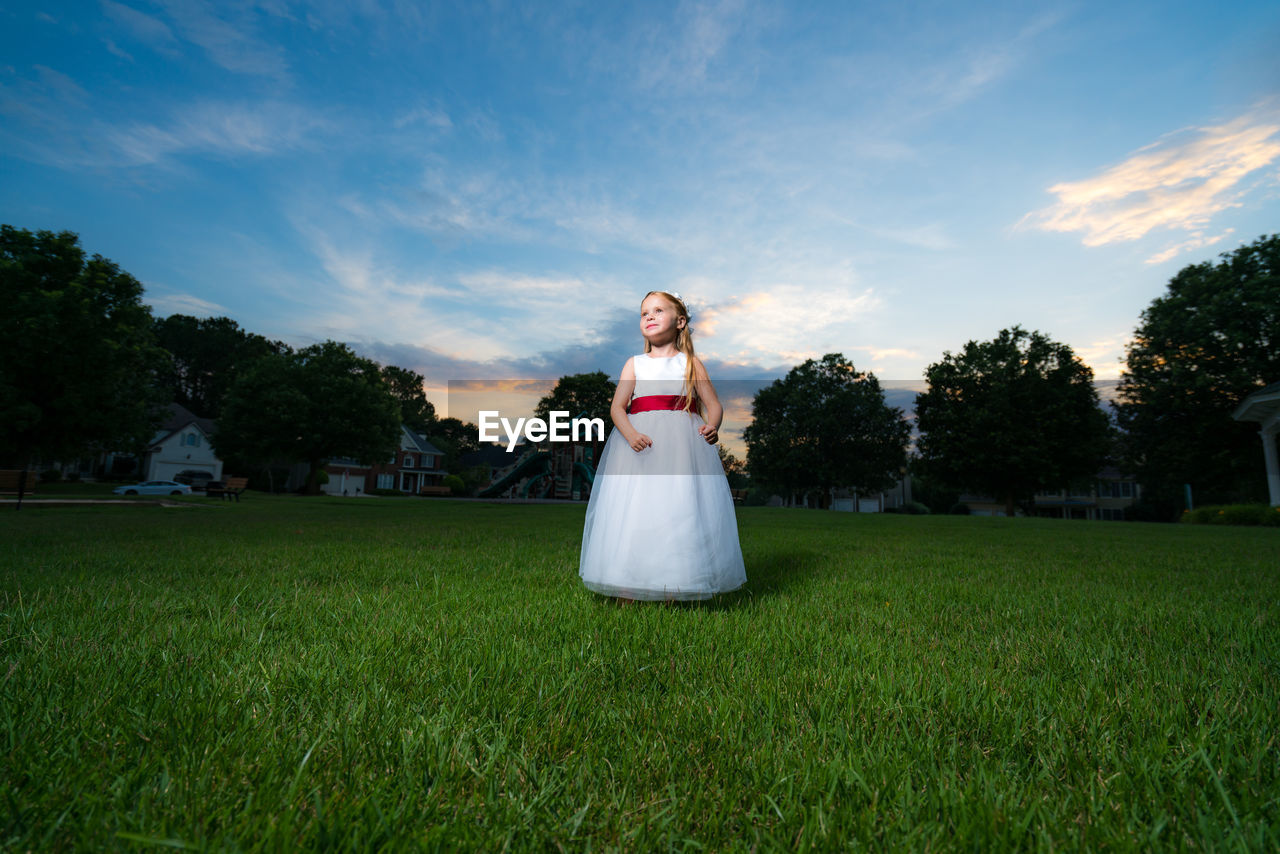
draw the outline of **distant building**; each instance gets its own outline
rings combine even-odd
[[[187,472],[207,472],[213,480],[221,480],[223,475],[223,462],[214,452],[210,439],[215,431],[215,421],[197,416],[179,404],[173,403],[167,407],[167,417],[151,441],[140,463],[139,470],[141,480],[172,480],[178,475]]]
[[[332,495],[358,496],[371,493],[375,490],[393,490],[408,494],[421,494],[425,487],[440,487],[447,472],[444,468],[444,453],[423,436],[402,425],[399,448],[387,462],[364,464],[352,459],[336,458],[329,461],[325,468],[330,480],[320,488],[325,492]]]
[[[1270,505],[1280,507],[1280,449],[1276,446],[1280,435],[1280,381],[1269,385],[1247,396],[1233,414],[1234,420],[1259,422],[1268,486]]]
[[[1038,493],[1034,496],[1032,511],[1036,517],[1086,520],[1123,521],[1126,510],[1141,498],[1141,488],[1134,477],[1122,474],[1116,467],[1105,467],[1090,481],[1082,482],[1068,489]],[[1005,502],[986,495],[966,493],[959,496],[959,502],[968,505],[971,515],[1006,516]]]
[[[883,512],[900,508],[912,502],[911,479],[909,475],[903,473],[889,489],[874,493],[861,493],[848,489],[835,489],[832,494],[830,509],[839,511],[867,513]]]

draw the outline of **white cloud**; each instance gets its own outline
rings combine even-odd
[[[1205,237],[1202,231],[1194,232],[1189,239],[1169,247],[1147,258],[1144,263],[1151,265],[1164,262],[1187,250],[1214,245],[1233,233],[1235,229],[1229,228],[1220,234],[1210,237]]]
[[[216,303],[201,298],[191,294],[181,293],[162,293],[158,294],[149,290],[144,300],[153,307],[158,316],[167,316],[173,314],[183,314],[204,317],[218,316],[227,314],[227,309]]]
[[[1059,197],[1057,203],[1025,217],[1021,225],[1057,232],[1083,232],[1083,245],[1094,246],[1136,240],[1155,230],[1197,231],[1204,228],[1215,215],[1242,204],[1241,200],[1252,188],[1245,179],[1280,160],[1280,111],[1272,103],[1224,124],[1192,129],[1143,148],[1124,161],[1089,179],[1052,185],[1048,191]],[[1178,246],[1153,256],[1152,264],[1166,260],[1186,248],[1208,245],[1222,238],[1204,239],[1198,235]]]
[[[424,106],[408,110],[394,119],[392,123],[397,130],[411,125],[422,124],[443,130],[453,128],[453,123],[447,112],[441,109]]]
[[[592,282],[570,276],[540,276],[496,270],[478,271],[454,277],[409,277],[379,264],[365,239],[334,238],[329,232],[299,220],[294,224],[308,240],[332,284],[310,300],[317,308],[300,322],[336,338],[416,345],[450,353],[456,359],[475,362],[529,358],[538,353],[590,340],[617,306],[598,296],[610,283]]]
[[[693,318],[693,328],[700,347],[722,359],[742,363],[775,363],[779,361],[802,361],[834,350],[847,349],[852,330],[883,305],[870,287],[857,293],[835,289],[827,290],[784,284],[765,291],[755,291],[708,308]]]
[[[102,8],[110,19],[127,30],[136,39],[143,42],[158,52],[171,57],[180,55],[179,43],[168,26],[160,20],[126,5],[108,0],[100,0]],[[113,42],[108,41],[109,50],[114,47]]]
[[[1118,334],[1111,337],[1092,340],[1086,345],[1072,348],[1077,357],[1092,369],[1096,380],[1110,380],[1119,378],[1122,369],[1128,337]]]
[[[106,131],[105,139],[125,165],[152,164],[171,156],[191,152],[201,152],[225,155],[267,155],[298,147],[314,132],[328,126],[325,120],[303,108],[281,103],[253,104],[204,103],[185,108],[164,126],[142,123]]]
[[[203,0],[160,0],[179,31],[187,40],[202,47],[214,62],[229,71],[282,78],[287,76],[288,64],[280,47],[254,35],[254,7],[216,6]],[[228,19],[239,12],[234,21]]]

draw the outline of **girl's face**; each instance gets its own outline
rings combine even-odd
[[[643,337],[652,344],[660,345],[674,339],[679,329],[684,326],[684,318],[680,316],[678,308],[669,300],[660,294],[654,293],[646,297],[642,303],[640,325]]]

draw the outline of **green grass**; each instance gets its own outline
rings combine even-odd
[[[255,495],[240,503],[188,508],[76,507],[0,512],[0,739],[0,849],[135,849],[160,845],[218,849],[416,848],[509,850],[885,848],[986,850],[992,848],[1274,850],[1280,842],[1280,614],[1280,530],[948,517],[871,516],[751,507],[738,514],[749,580],[746,590],[702,605],[619,605],[586,592],[575,575],[584,508],[451,502],[275,498]]]

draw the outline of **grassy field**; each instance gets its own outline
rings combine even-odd
[[[192,507],[62,507],[0,512],[0,738],[0,848],[460,848],[493,850],[879,848],[931,850],[1009,848],[1274,850],[1280,843],[1280,530],[986,518],[874,516],[750,507],[738,515],[749,580],[746,590],[700,605],[619,605],[586,592],[575,575],[583,506],[516,506],[443,501],[253,497],[238,505],[189,498]]]

